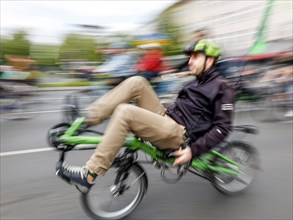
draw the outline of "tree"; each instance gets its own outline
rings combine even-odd
[[[172,39],[172,43],[169,45],[165,47],[166,53],[168,55],[173,55],[182,54],[182,46],[180,42],[181,40],[180,41],[181,36],[180,29],[174,22],[172,18],[172,14],[168,11],[165,11],[167,12],[161,14],[159,17],[158,22],[159,20],[159,32],[169,35]]]
[[[14,33],[12,38],[11,39],[7,38],[1,39],[0,54],[1,60],[5,60],[5,56],[6,57],[10,55],[16,56],[29,57],[30,53],[31,43],[27,38],[27,33],[24,31],[16,31],[18,32]]]
[[[57,67],[58,65],[58,59],[59,47],[58,45],[44,44],[33,44],[31,48],[31,53],[30,57],[34,60],[35,60],[39,68],[46,68]]]
[[[66,38],[63,44],[61,45],[59,53],[59,59],[60,61],[64,60],[77,61],[87,60],[88,61],[97,61],[98,56],[95,52],[96,44],[94,39],[89,37],[73,34],[69,34]]]

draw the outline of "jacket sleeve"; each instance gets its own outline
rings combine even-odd
[[[228,135],[231,128],[233,117],[235,99],[234,90],[225,84],[224,89],[220,90],[219,94],[216,97],[213,103],[214,115],[211,128],[203,135],[193,142],[190,145],[192,152],[193,157],[198,156],[202,154],[207,152],[207,151],[221,143]]]

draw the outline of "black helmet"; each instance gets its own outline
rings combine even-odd
[[[192,43],[185,47],[184,51],[183,51],[185,55],[190,56],[191,54],[194,50],[195,46],[198,42],[199,41],[196,41]]]
[[[221,52],[220,47],[214,42],[210,40],[206,39],[202,39],[202,40],[197,41],[189,45],[184,51],[185,54],[190,56],[192,52],[197,52],[205,54],[208,57],[212,57],[216,59],[214,60],[218,60],[219,57]]]

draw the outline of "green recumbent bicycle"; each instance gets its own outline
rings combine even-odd
[[[207,153],[199,157],[195,158],[189,163],[175,168],[172,165],[175,159],[169,151],[163,151],[138,137],[131,136],[126,139],[122,149],[113,162],[112,166],[104,177],[100,178],[87,194],[81,193],[82,204],[89,216],[95,219],[120,219],[125,217],[135,210],[143,198],[148,188],[148,178],[146,172],[141,163],[152,163],[157,168],[161,169],[161,176],[164,181],[168,183],[175,183],[181,179],[187,171],[203,178],[211,182],[214,187],[220,192],[227,195],[231,195],[238,194],[246,190],[253,180],[259,165],[259,158],[256,149],[250,145],[241,141],[224,142]],[[103,137],[103,133],[84,127],[84,117],[79,117],[72,124],[64,123],[57,124],[48,131],[48,143],[60,151],[60,158],[58,163],[64,162],[65,154],[69,151],[74,149],[77,150],[85,148],[78,148],[77,145],[83,144],[91,144],[91,146],[85,149],[95,149],[92,144],[96,144],[100,143]],[[246,125],[232,127],[234,131],[242,132],[248,134],[257,134],[256,128]],[[149,157],[144,160],[139,160],[138,151],[144,152]],[[84,133],[92,133],[96,136],[85,136]]]

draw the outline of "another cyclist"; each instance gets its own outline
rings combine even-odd
[[[228,135],[231,127],[232,121],[234,101],[234,91],[220,74],[216,71],[215,63],[219,57],[220,50],[217,44],[209,40],[202,39],[191,50],[186,52],[190,55],[189,64],[190,74],[194,75],[196,78],[185,85],[179,93],[177,98],[174,104],[165,109],[158,97],[145,78],[138,76],[129,78],[123,82],[88,107],[87,124],[98,124],[112,115],[112,117],[101,142],[96,149],[94,153],[83,167],[73,166],[67,164],[61,163],[57,165],[57,175],[74,185],[83,193],[87,193],[93,184],[96,177],[105,175],[123,144],[129,132],[131,132],[142,139],[151,143],[161,149],[171,149],[175,150],[173,154],[176,158],[174,165],[181,165],[190,162],[192,158],[200,155],[222,142]],[[187,139],[192,139],[188,147],[182,149],[181,144],[185,143]],[[131,100],[136,100],[136,105],[128,104]]]
[[[165,64],[163,59],[164,57],[164,52],[159,43],[153,43],[149,44],[145,44],[138,47],[143,50],[143,53],[136,66],[137,74],[137,75],[142,76],[152,83],[151,84],[155,86],[155,90],[157,94],[161,95],[162,94],[167,93],[167,89],[168,82],[165,82],[158,80],[159,76],[159,73],[165,68]]]
[[[135,69],[134,69],[137,62],[138,56],[133,53],[129,51],[133,48],[130,44],[123,42],[115,42],[117,43],[113,43],[107,48],[106,53],[108,55],[108,59],[101,65],[96,68],[93,72],[94,73],[105,73],[109,74],[113,77],[112,81],[113,85],[117,85],[118,84],[123,80],[136,74]]]
[[[164,54],[162,49],[161,48],[159,43],[151,43],[153,44],[149,44],[141,45],[140,47],[143,51],[143,53],[137,64],[136,69],[138,71],[138,75],[142,76],[149,80],[154,79],[152,78],[158,77],[159,72],[162,71],[163,65],[163,58]]]

